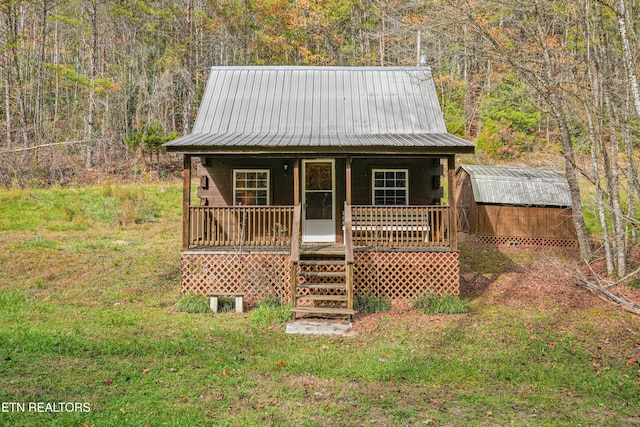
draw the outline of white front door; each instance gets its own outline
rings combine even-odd
[[[336,223],[335,212],[335,160],[303,160],[302,177],[302,224],[303,234],[302,239],[304,243],[335,243],[336,239],[335,232]]]

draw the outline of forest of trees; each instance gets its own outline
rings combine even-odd
[[[560,153],[571,188],[582,259],[592,259],[581,205],[590,202],[601,230],[609,273],[625,277],[627,248],[638,241],[637,216],[640,193],[637,170],[640,128],[640,91],[638,87],[640,8],[637,0],[202,0],[0,0],[0,94],[0,185],[51,185],[110,173],[134,175],[158,166],[162,141],[189,133],[210,67],[216,65],[364,65],[375,66],[424,65],[432,67],[449,131],[477,143],[480,154],[497,161],[524,158],[541,151]]]

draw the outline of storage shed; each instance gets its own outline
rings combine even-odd
[[[456,172],[456,193],[459,230],[477,236],[488,243],[557,246],[575,246],[577,241],[572,216],[570,191],[566,178],[558,172],[552,169],[508,167],[476,165],[460,165]]]

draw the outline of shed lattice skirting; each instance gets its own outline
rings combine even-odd
[[[420,295],[430,292],[459,294],[459,252],[407,252],[386,251],[382,252],[356,252],[354,267],[354,294],[366,291],[374,296],[388,299],[395,303],[407,302]],[[252,304],[274,295],[288,302],[291,262],[288,253],[276,253],[264,252],[244,253],[186,252],[182,255],[181,269],[182,273],[182,292],[204,293],[211,292],[245,292],[247,303]]]
[[[555,247],[574,248],[578,246],[577,240],[569,239],[540,238],[526,237],[516,237],[494,236],[476,236],[477,240],[482,243],[493,245],[531,246]]]

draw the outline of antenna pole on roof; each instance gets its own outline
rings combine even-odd
[[[420,66],[421,64],[421,31],[422,30],[418,29],[417,38],[417,51],[416,62],[416,66]]]

